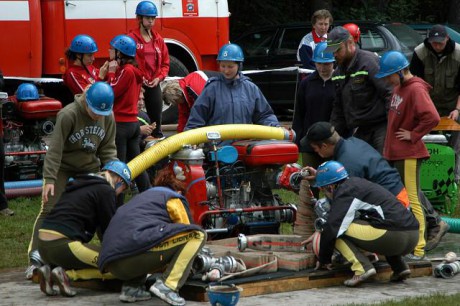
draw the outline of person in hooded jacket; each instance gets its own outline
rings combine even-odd
[[[387,130],[383,155],[399,172],[408,193],[411,209],[420,224],[418,243],[412,254],[408,254],[406,258],[410,260],[425,260],[425,237],[426,227],[424,210],[419,197],[420,191],[420,168],[423,160],[429,158],[430,154],[421,138],[430,132],[440,121],[440,117],[430,97],[429,92],[431,86],[422,79],[411,74],[408,61],[404,54],[399,51],[388,51],[381,56],[380,63],[380,70],[374,77],[383,79],[394,87],[389,109]]]
[[[159,33],[153,30],[158,12],[156,5],[150,1],[141,1],[136,8],[136,15],[139,27],[130,31],[128,35],[134,39],[137,47],[136,60],[143,74],[144,78],[143,82],[145,89],[145,104],[148,115],[151,120],[157,124],[151,135],[156,138],[162,138],[163,136],[161,125],[162,123],[162,94],[160,86],[160,82],[166,78],[169,72],[170,64],[169,52],[164,40]]]
[[[38,236],[38,249],[43,259],[47,264],[40,267],[38,271],[41,292],[49,296],[57,295],[52,285],[57,285],[61,294],[70,297],[77,293],[70,287],[67,272],[75,276],[73,278],[87,279],[102,278],[111,278],[111,275],[102,275],[97,268],[97,260],[101,246],[89,243],[97,232],[99,239],[102,239],[104,233],[116,210],[116,196],[124,191],[130,184],[131,172],[125,163],[118,161],[112,161],[107,163],[99,173],[93,174],[78,175],[67,183],[66,188],[58,202],[44,220]]]
[[[147,274],[160,269],[164,269],[163,273],[149,289],[151,293],[171,305],[185,305],[185,300],[179,296],[178,291],[184,284],[190,273],[194,259],[204,245],[206,238],[206,233],[199,225],[194,225],[188,202],[184,196],[185,186],[168,168],[164,168],[157,173],[154,187],[140,194],[118,209],[105,232],[98,263],[101,272],[110,272],[117,278],[124,281],[119,299],[124,302],[133,302],[151,299],[150,293],[145,290],[145,282]]]
[[[118,158],[115,143],[115,122],[112,112],[114,97],[113,90],[107,83],[97,82],[88,88],[83,94],[75,95],[75,101],[62,109],[57,115],[56,123],[44,161],[43,176],[42,206],[35,222],[28,253],[31,264],[26,271],[26,279],[32,279],[33,271],[42,264],[37,250],[38,232],[44,219],[55,205],[65,188],[67,181],[78,174],[95,173],[99,171],[102,165]]]
[[[229,43],[223,46],[220,50],[217,58],[221,75],[210,78],[201,94],[195,102],[191,110],[190,115],[184,130],[188,130],[205,126],[223,124],[256,124],[270,126],[280,126],[279,122],[270,106],[260,90],[250,79],[241,73],[241,70],[244,59],[243,51],[238,45]]]
[[[116,123],[116,134],[115,141],[117,149],[117,155],[118,159],[124,162],[128,162],[140,154],[139,140],[141,131],[140,130],[138,120],[138,104],[143,80],[142,71],[138,68],[135,60],[136,50],[136,43],[132,38],[126,35],[117,35],[110,43],[111,47],[116,50],[115,57],[118,64],[109,66],[109,72],[108,77],[115,96],[113,110]],[[139,191],[144,191],[150,187],[149,178],[147,173],[144,170],[135,180]],[[121,197],[118,204],[122,204],[122,198]]]

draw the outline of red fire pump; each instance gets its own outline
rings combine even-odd
[[[62,102],[42,95],[38,100],[30,101],[17,101],[15,95],[2,99],[2,117],[4,129],[5,167],[5,181],[20,181],[41,179],[43,162],[47,147],[44,139],[53,132],[56,114],[62,107]]]
[[[295,164],[299,158],[298,147],[292,142],[280,140],[243,140],[233,142],[229,145],[217,148],[216,142],[211,139],[211,147],[197,148],[190,146],[186,146],[171,156],[169,166],[178,178],[184,181],[187,187],[186,194],[194,220],[198,224],[202,225],[208,233],[220,238],[224,236],[234,236],[238,234],[278,233],[281,222],[295,222],[296,209],[294,205],[283,202],[273,189],[282,188],[298,191],[303,174],[299,165]]]

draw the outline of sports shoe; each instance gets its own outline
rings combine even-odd
[[[47,295],[48,296],[54,296],[58,294],[59,293],[55,290],[54,290],[52,281],[51,276],[51,270],[49,266],[45,265],[41,267],[37,269],[37,270],[40,286],[41,291]]]
[[[418,256],[411,253],[404,256],[403,257],[405,261],[413,262],[416,261],[429,261],[428,257],[424,256],[426,255]]]
[[[68,277],[65,271],[62,267],[55,267],[51,272],[51,278],[52,282],[58,286],[61,295],[67,297],[72,297],[76,295],[76,291],[72,290],[70,286],[70,282]]]
[[[122,285],[121,293],[119,297],[120,301],[130,303],[139,301],[143,301],[150,300],[152,296],[151,296],[150,292],[144,290],[143,286],[135,287],[126,285]]]
[[[450,228],[449,224],[442,220],[439,224],[439,228],[438,232],[434,235],[429,235],[427,241],[425,248],[425,251],[429,251],[432,250],[437,247],[441,240],[443,236],[447,233]]]
[[[390,282],[399,282],[403,281],[409,277],[411,273],[411,271],[409,268],[398,273],[394,272],[392,274],[390,277]]]
[[[178,295],[178,293],[174,291],[165,285],[162,280],[158,279],[150,288],[150,292],[151,292],[156,295],[156,296],[170,305],[181,306],[186,304],[184,299]]]
[[[27,280],[31,280],[33,278],[34,272],[40,267],[34,264],[30,264],[32,265],[28,266],[25,272],[25,276]]]
[[[376,272],[375,268],[372,268],[368,270],[363,274],[361,275],[356,275],[356,274],[350,279],[344,281],[344,285],[348,287],[354,287],[358,285],[376,274]]]
[[[8,208],[7,208],[0,210],[0,215],[5,216],[12,216],[14,215],[14,211]]]

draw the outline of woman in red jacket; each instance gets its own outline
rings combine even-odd
[[[98,51],[98,48],[93,38],[87,35],[82,34],[74,37],[69,48],[66,52],[66,56],[71,63],[69,65],[63,76],[63,80],[66,86],[67,85],[74,95],[82,93],[88,86],[98,81],[105,79],[108,67],[108,61],[99,69],[93,65],[94,59],[94,53]]]
[[[126,35],[117,35],[110,43],[115,50],[115,58],[118,65],[110,64],[108,76],[111,85],[113,89],[115,98],[113,110],[116,123],[116,134],[115,141],[117,149],[117,155],[118,159],[126,163],[135,157],[140,154],[139,140],[140,136],[140,130],[138,120],[138,108],[137,106],[141,90],[143,79],[141,70],[137,68],[137,64],[134,58],[136,53],[136,43],[132,38]],[[140,192],[151,187],[147,173],[145,171],[135,179]]]
[[[431,86],[422,79],[411,74],[408,67],[409,63],[404,54],[398,51],[388,51],[380,58],[380,70],[375,78],[383,78],[394,87],[388,114],[388,124],[383,155],[399,172],[408,193],[411,210],[420,224],[418,242],[412,254],[405,255],[407,260],[425,260],[425,235],[426,227],[424,209],[419,198],[420,190],[420,167],[423,160],[429,158],[429,153],[422,139],[424,135],[430,132],[440,121],[439,115],[430,97],[429,92]]]
[[[157,9],[154,3],[150,1],[142,1],[137,5],[136,14],[139,24],[139,28],[132,30],[128,35],[135,40],[137,48],[136,60],[140,68],[144,75],[144,79],[143,83],[145,88],[145,103],[147,112],[152,121],[156,123],[156,127],[151,135],[158,138],[163,137],[161,126],[162,104],[162,95],[159,83],[165,79],[169,72],[169,65],[170,63],[168,49],[163,39],[153,28],[157,14]]]

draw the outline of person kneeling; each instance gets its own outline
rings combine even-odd
[[[182,194],[186,187],[166,168],[159,171],[155,179],[156,186],[143,192],[119,208],[105,232],[98,264],[101,271],[111,272],[115,277],[124,281],[119,299],[124,302],[133,302],[151,299],[150,293],[144,289],[147,274],[160,269],[166,268],[162,275],[150,288],[150,292],[171,305],[185,305],[185,300],[179,296],[178,291],[183,285],[189,276],[194,259],[204,245],[206,238],[206,233],[200,226],[193,224],[188,202]]]
[[[395,282],[404,280],[410,275],[411,271],[402,256],[411,253],[418,242],[418,231],[419,225],[413,214],[398,201],[394,195],[379,185],[357,177],[350,177],[342,164],[335,161],[329,161],[320,165],[317,170],[316,185],[324,192],[330,203],[330,210],[321,234],[319,254],[317,268],[325,267],[330,268],[334,248],[338,250],[351,265],[354,276],[344,282],[345,286],[354,287],[376,274],[375,268],[361,250],[372,252],[384,255],[393,272],[390,280]]]

